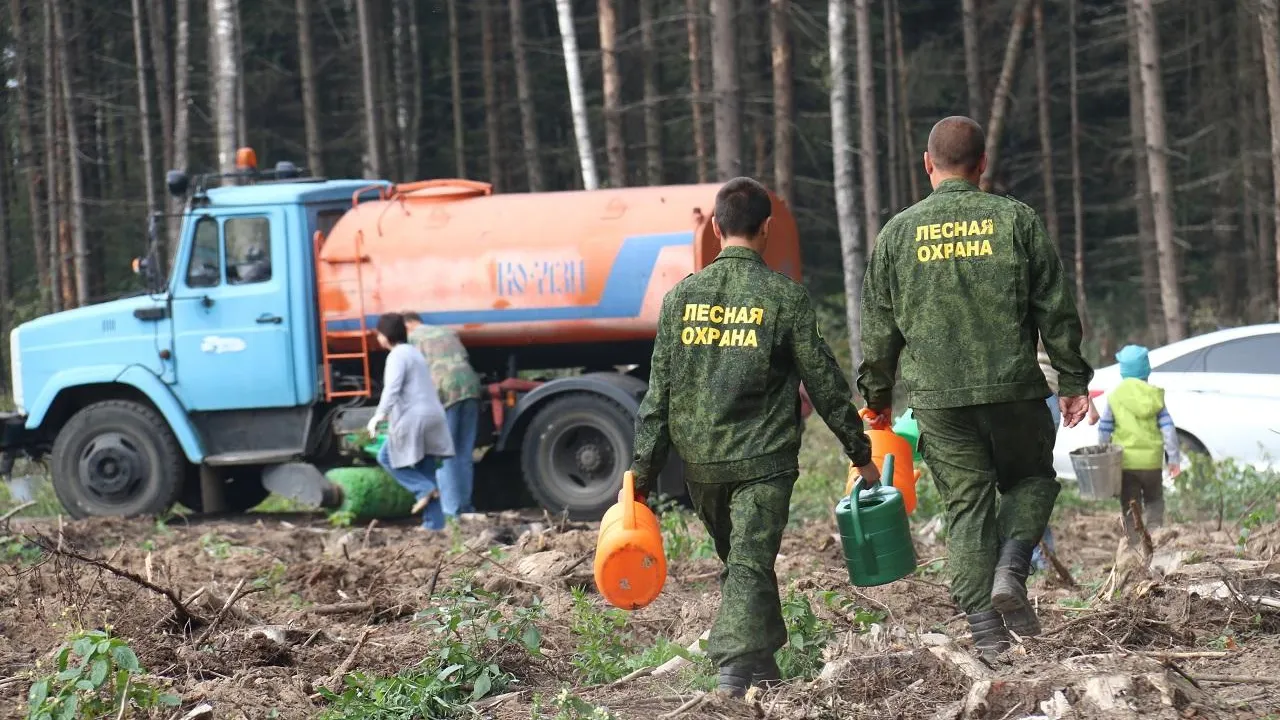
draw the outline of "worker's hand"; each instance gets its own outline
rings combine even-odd
[[[1180,475],[1181,471],[1180,463],[1176,462],[1172,462],[1174,463],[1169,463],[1167,467],[1170,478],[1176,478]]]
[[[1088,403],[1088,421],[1089,425],[1096,425],[1100,419],[1100,415],[1091,397]]]
[[[887,430],[891,428],[892,418],[892,408],[887,406],[879,411],[867,407],[860,414],[865,420],[869,428],[877,430]]]
[[[367,426],[367,431],[371,436],[375,436],[377,433],[377,426],[382,422],[382,418],[376,414],[375,416],[371,418]]]
[[[647,493],[638,489],[634,491],[634,501],[643,504],[647,504]],[[619,491],[618,500],[619,505],[626,500],[624,496],[625,489]]]
[[[879,468],[872,462],[862,466],[858,466],[857,470],[861,477],[865,480],[867,485],[873,485],[881,482],[881,474]]]
[[[1063,426],[1069,428],[1074,427],[1084,420],[1087,415],[1090,401],[1086,395],[1070,397],[1061,397],[1059,400]]]

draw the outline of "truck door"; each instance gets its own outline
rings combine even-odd
[[[174,372],[174,390],[189,411],[239,410],[296,406],[299,402],[294,381],[289,304],[288,252],[286,214],[277,208],[226,214],[203,214],[196,217],[186,259],[179,264],[172,304]]]

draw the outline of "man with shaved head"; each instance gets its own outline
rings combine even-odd
[[[1057,253],[1035,211],[1017,200],[980,191],[978,181],[987,164],[983,129],[969,117],[952,116],[939,121],[931,131],[923,162],[934,192],[889,221],[882,230],[869,263],[862,295],[862,360],[858,385],[878,423],[887,423],[898,371],[920,427],[919,445],[945,503],[948,526],[948,561],[953,599],[967,615],[975,645],[984,656],[993,657],[1011,648],[1009,629],[1021,636],[1036,636],[1041,627],[1025,590],[1032,552],[1043,534],[1059,490],[1051,459],[1056,430],[1045,400],[1051,393],[1037,362],[1037,342],[1040,337],[1058,378],[1062,418],[1068,428],[1079,423],[1088,410],[1087,387],[1093,372],[1081,354],[1081,323]]]

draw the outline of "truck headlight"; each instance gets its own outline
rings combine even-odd
[[[12,380],[11,384],[14,401],[17,412],[22,415],[26,415],[24,400],[19,332],[20,328],[14,328],[10,335],[10,356]]]

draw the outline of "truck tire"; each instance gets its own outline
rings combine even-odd
[[[616,500],[623,472],[630,466],[633,449],[634,420],[623,408],[605,397],[591,393],[575,393],[551,401],[534,416],[523,439],[521,469],[530,493],[541,506],[553,513],[567,512],[570,519],[581,521],[598,520]]]
[[[226,485],[224,489],[227,513],[243,513],[257,506],[269,496],[270,492],[262,484],[262,466],[234,466],[216,469]],[[198,466],[188,464],[187,474],[180,500],[183,505],[197,513],[204,513],[200,482],[200,470]]]
[[[128,400],[108,400],[89,405],[74,414],[57,435],[52,448],[52,484],[59,501],[72,517],[157,515],[166,512],[174,503],[184,484],[186,460],[177,441],[164,418],[148,405]]]

